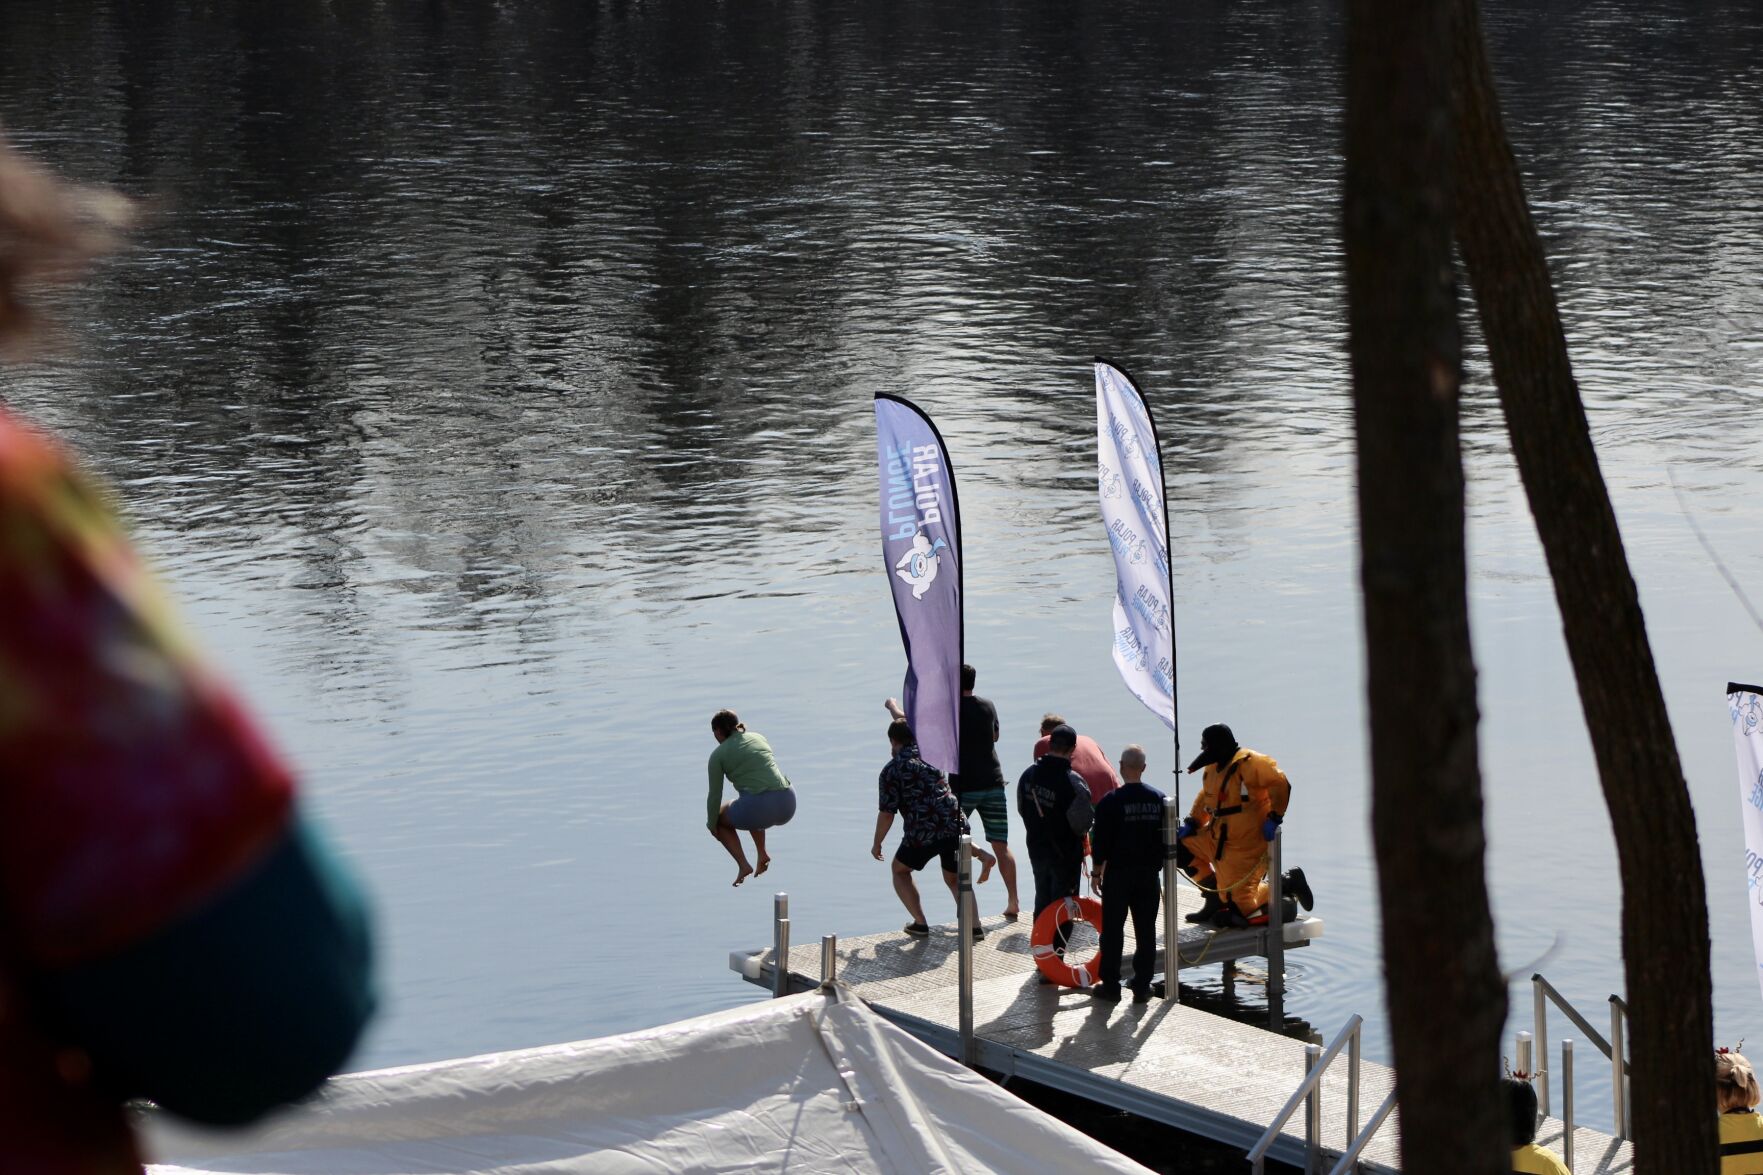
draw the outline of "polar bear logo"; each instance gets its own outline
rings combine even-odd
[[[1122,483],[1120,475],[1112,471],[1105,465],[1099,465],[1099,487],[1102,497],[1110,499],[1117,499],[1121,497],[1122,491]]]
[[[896,575],[912,587],[912,594],[915,599],[921,599],[936,578],[940,561],[939,552],[947,547],[947,543],[939,537],[934,544],[921,532],[914,537],[912,549],[908,550],[896,563]]]

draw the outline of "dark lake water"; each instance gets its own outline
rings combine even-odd
[[[619,1032],[753,999],[726,969],[727,951],[767,941],[772,891],[790,892],[797,937],[877,932],[904,919],[869,845],[885,714],[904,668],[874,529],[873,392],[908,394],[935,415],[953,453],[964,512],[969,655],[1001,713],[1006,772],[1026,767],[1039,714],[1056,708],[1109,749],[1146,742],[1155,782],[1169,779],[1169,740],[1123,688],[1108,655],[1113,570],[1094,495],[1093,353],[1117,355],[1147,386],[1166,444],[1184,747],[1212,720],[1279,759],[1296,783],[1287,855],[1309,871],[1329,935],[1291,960],[1289,1009],[1330,1034],[1353,1011],[1368,1015],[1371,1055],[1385,1059],[1372,867],[1338,214],[1341,14],[1335,5],[809,3],[8,3],[0,11],[0,123],[36,157],[151,199],[156,214],[133,248],[65,302],[70,345],[52,361],[0,371],[5,402],[60,433],[107,479],[204,640],[303,772],[309,801],[373,887],[380,915],[386,1009],[356,1062],[362,1068]],[[1695,798],[1709,887],[1720,1038],[1761,1035],[1724,683],[1763,677],[1763,642],[1685,524],[1670,475],[1736,578],[1763,595],[1763,18],[1743,0],[1657,5],[1582,0],[1491,5],[1491,44]],[[1621,976],[1614,850],[1545,569],[1478,351],[1464,408],[1491,885],[1504,966],[1543,970],[1598,1021]],[[802,800],[769,876],[742,889],[701,824],[708,715],[728,705],[771,739]],[[1582,1054],[1580,1119],[1609,1123],[1605,1075]],[[1512,1030],[1530,1027],[1528,987],[1515,986]]]

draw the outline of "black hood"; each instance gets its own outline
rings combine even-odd
[[[1201,751],[1188,766],[1187,771],[1193,773],[1208,765],[1228,763],[1239,749],[1233,733],[1226,724],[1214,724],[1205,728],[1201,737]]]

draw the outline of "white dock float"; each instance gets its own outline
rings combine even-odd
[[[974,1063],[985,1069],[1038,1083],[1247,1151],[1276,1117],[1306,1073],[1306,1042],[1161,998],[1135,1005],[1129,992],[1118,1005],[1093,1000],[1084,992],[1039,984],[1030,951],[1027,915],[1017,923],[982,918],[987,937],[973,946]],[[944,1053],[960,1057],[958,939],[954,926],[936,926],[928,939],[911,939],[899,931],[837,941],[837,977],[883,1016]],[[1215,932],[1185,925],[1179,936],[1183,968],[1227,962],[1264,952],[1263,930]],[[1325,1073],[1321,1094],[1320,1137],[1326,1171],[1347,1145],[1348,1073],[1344,1059]],[[1612,1175],[1633,1170],[1630,1143],[1587,1129],[1574,1130],[1575,1175]],[[818,941],[788,949],[789,991],[806,991],[822,979],[822,944]],[[1399,1122],[1393,1114],[1360,1156],[1364,1171],[1398,1171]],[[1392,1089],[1393,1071],[1367,1061],[1360,1066],[1359,1123],[1362,1127]],[[749,981],[775,991],[774,949],[732,952],[730,967]],[[1304,1112],[1298,1111],[1268,1152],[1270,1160],[1303,1168],[1306,1155]],[[1306,946],[1323,932],[1322,919],[1306,918],[1284,926],[1286,949]],[[1561,1154],[1563,1124],[1552,1117],[1539,1130],[1538,1141]],[[1184,886],[1181,907],[1184,914],[1198,898]],[[1124,964],[1129,970],[1134,939],[1128,926]]]

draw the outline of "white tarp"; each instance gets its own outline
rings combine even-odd
[[[774,1000],[617,1037],[338,1077],[313,1101],[245,1134],[192,1133],[165,1121],[148,1124],[154,1175],[237,1172],[285,1175],[425,1175],[437,1173],[660,1175],[677,1172],[950,1172],[1147,1172],[1144,1168],[1020,1100],[889,1024],[847,991]]]
[[[1737,757],[1739,793],[1746,850],[1746,869],[1753,945],[1759,983],[1763,985],[1763,698],[1759,687],[1729,683],[1727,698],[1732,719]]]

